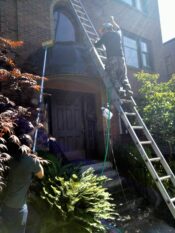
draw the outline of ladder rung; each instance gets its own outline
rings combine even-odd
[[[89,25],[85,23],[82,23],[83,25],[87,27],[92,28],[92,27],[89,23]]]
[[[102,51],[102,52],[106,51],[102,48],[97,48],[96,47],[97,51]]]
[[[142,126],[132,126],[132,128],[136,130],[143,129],[145,128]]]
[[[82,7],[81,6],[74,3],[72,3],[73,5],[74,6],[79,8],[82,9]]]
[[[136,116],[136,113],[132,113],[126,112],[124,113],[128,116]]]
[[[106,60],[107,58],[105,56],[99,55],[100,58]]]
[[[86,30],[86,32],[95,36],[97,36],[97,34],[88,30]]]
[[[159,157],[157,157],[155,158],[148,159],[152,162],[156,162],[161,160],[161,158]]]
[[[151,144],[153,142],[149,141],[141,141],[139,142],[143,145]]]
[[[82,11],[75,9],[76,12],[80,14],[86,15],[86,13]]]
[[[171,198],[170,200],[171,202],[175,202],[175,198]]]
[[[80,19],[88,22],[90,21],[88,19],[81,16],[78,16]]]
[[[163,180],[170,179],[171,177],[171,175],[166,175],[168,176],[160,177],[158,178],[162,181]]]
[[[77,3],[80,3],[79,0],[72,0],[72,4],[73,2],[73,1]]]
[[[132,103],[132,100],[128,99],[120,99],[122,103]]]

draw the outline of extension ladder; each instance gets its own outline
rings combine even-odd
[[[159,149],[146,126],[137,110],[137,106],[133,98],[134,97],[126,98],[120,98],[116,90],[109,77],[105,71],[105,65],[104,65],[106,58],[104,47],[95,49],[94,43],[99,37],[97,32],[81,1],[82,0],[70,0],[71,5],[74,10],[74,12],[77,17],[80,24],[83,29],[86,36],[87,42],[90,48],[91,55],[93,60],[96,65],[100,75],[105,85],[110,91],[111,96],[111,100],[121,117],[136,146],[140,153],[143,159],[159,190],[162,196],[170,210],[175,219],[175,195],[169,193],[169,191],[164,182],[171,182],[171,183],[175,189],[175,177],[171,169]],[[154,157],[150,157],[147,152],[146,146],[151,147],[155,154]],[[138,131],[142,132],[142,133],[146,139],[139,139]],[[163,174],[159,172],[157,166],[160,167]],[[137,124],[134,123],[137,122]]]

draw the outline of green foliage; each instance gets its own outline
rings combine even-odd
[[[39,156],[43,158],[43,159],[48,161],[50,163],[44,168],[45,174],[45,179],[52,178],[57,176],[61,176],[65,178],[65,179],[69,179],[73,173],[78,174],[79,174],[80,166],[81,165],[77,165],[70,163],[69,163],[65,165],[63,164],[62,160],[58,159],[55,155],[47,151],[44,151],[40,150],[37,152]]]
[[[66,180],[65,178],[56,176],[54,179],[49,179],[44,181],[43,186],[43,190],[41,195],[47,208],[49,214],[46,215],[43,222],[41,233],[49,233],[58,231],[62,233],[72,232],[81,233],[106,232],[105,227],[101,223],[101,219],[114,219],[115,205],[111,204],[110,202],[112,199],[106,189],[102,186],[108,179],[104,176],[98,176],[94,175],[93,171],[94,170],[90,169],[82,174],[80,178],[77,175],[73,174],[70,179]]]
[[[140,109],[143,115],[143,117],[153,135],[155,135],[158,139],[162,141],[162,139],[169,145],[170,151],[170,156],[172,153],[172,147],[175,143],[175,75],[167,82],[162,82],[158,83],[159,74],[152,74],[141,72],[136,75],[136,77],[139,81],[141,83],[141,87],[139,91],[141,95],[141,102]]]
[[[37,110],[37,106],[35,103],[39,93],[40,88],[37,84],[37,80],[41,79],[41,77],[32,74],[26,73],[22,73],[15,63],[12,58],[15,53],[13,49],[19,47],[23,44],[21,41],[13,41],[6,39],[0,37],[0,192],[2,191],[7,181],[6,178],[6,174],[8,167],[10,159],[24,155],[34,157],[41,162],[43,162],[37,155],[33,154],[29,147],[26,146],[23,139],[21,138],[28,137],[29,139],[31,131],[34,129],[35,117]]]
[[[155,185],[150,173],[148,171],[143,159],[142,158],[140,154],[135,145],[131,144],[125,145],[123,145],[119,144],[121,145],[116,145],[115,150],[116,155],[117,153],[117,160],[118,166],[121,171],[121,173],[124,173],[124,176],[128,177],[132,180],[135,181],[141,185],[147,186],[150,187],[155,186]],[[148,149],[147,151],[148,157],[151,153]]]

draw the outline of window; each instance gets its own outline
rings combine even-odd
[[[54,12],[54,16],[55,34],[55,40],[58,42],[75,42],[76,38],[75,34],[75,30],[74,26],[71,21],[70,19],[65,12],[59,9]]]
[[[172,58],[169,54],[169,56],[166,56],[165,59],[166,68],[168,76],[169,78],[171,76],[173,72],[172,71],[172,66],[173,68],[172,63]]]
[[[124,2],[132,6],[133,4],[133,0],[121,0]]]
[[[122,2],[124,2],[129,5],[139,10],[139,11],[146,12],[146,0],[122,0]]]
[[[149,43],[143,39],[141,38],[129,36],[124,35],[123,38],[124,51],[127,65],[131,66],[132,67],[138,68],[151,69],[150,54]]]
[[[140,41],[140,48],[141,56],[142,66],[146,68],[149,68],[150,66],[150,61],[149,57],[148,46],[146,42]]]
[[[124,49],[127,65],[132,66],[138,68],[139,68],[138,57],[137,42],[135,40],[128,37],[124,37]]]

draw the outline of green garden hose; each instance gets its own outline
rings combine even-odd
[[[105,166],[105,162],[106,162],[109,150],[110,134],[110,111],[108,113],[107,124],[107,128],[105,138],[105,152],[104,157],[103,166],[102,170],[101,175],[103,175]],[[111,103],[111,97],[110,90],[108,87],[107,92],[107,100],[109,111],[110,109]]]

